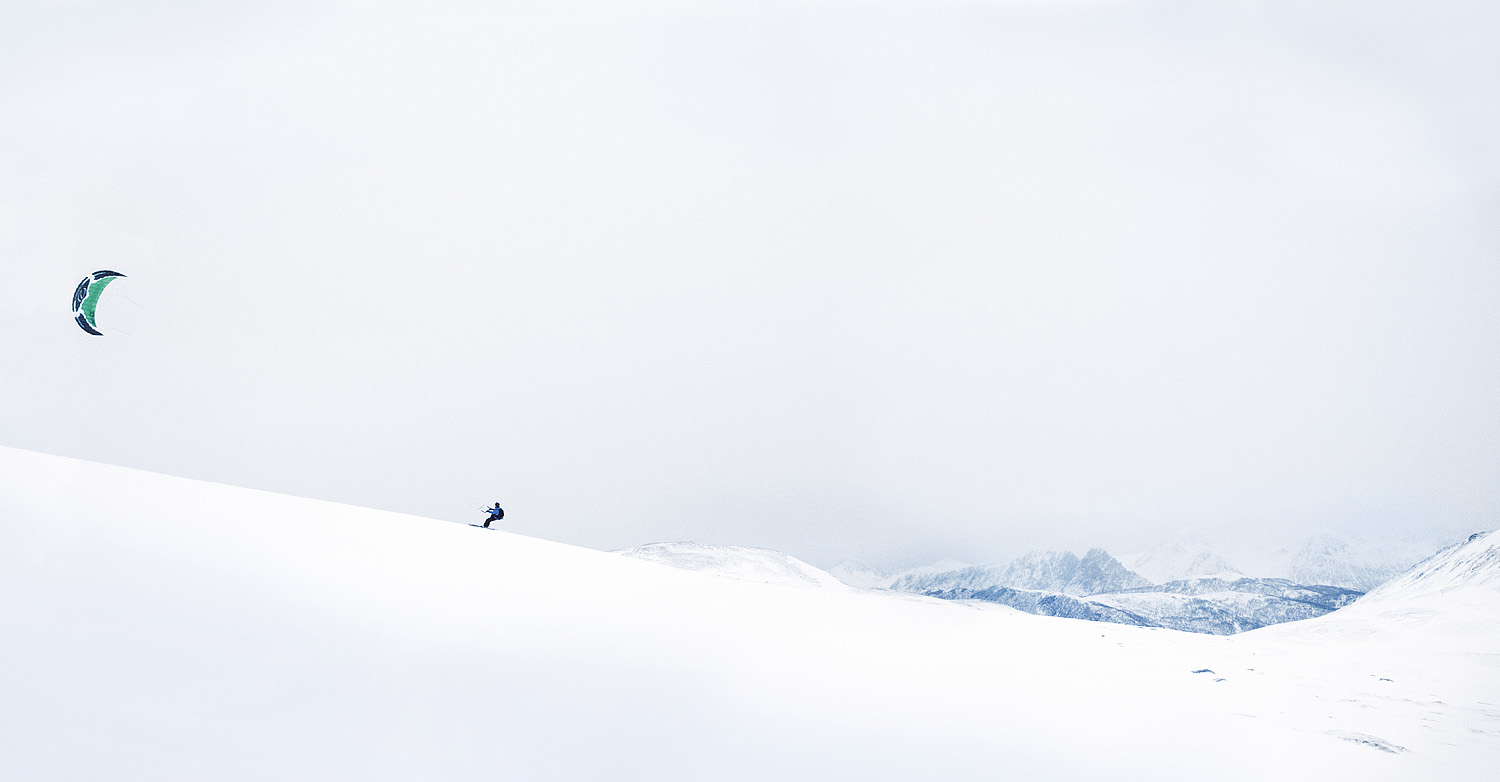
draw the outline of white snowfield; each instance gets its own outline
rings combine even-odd
[[[1494,535],[1444,553],[1423,572],[1325,617],[1225,638],[1027,615],[1009,610],[825,584],[814,588],[750,582],[453,523],[240,489],[0,448],[0,780],[1491,780],[1500,763],[1500,652]]]

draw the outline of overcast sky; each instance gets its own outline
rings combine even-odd
[[[498,499],[520,533],[605,549],[669,539],[773,547],[826,566],[850,556],[888,567],[948,557],[983,563],[1037,548],[1135,550],[1182,536],[1271,542],[1309,534],[1440,539],[1500,524],[1500,11],[1473,2],[681,3],[294,4],[233,12],[186,3],[7,3],[0,12],[0,444],[464,522]],[[100,338],[83,334],[67,309],[77,280],[97,268],[124,272],[99,303]]]

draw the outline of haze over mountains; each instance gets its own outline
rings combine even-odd
[[[1155,583],[1195,578],[1239,577],[1245,575],[1205,545],[1178,542],[1135,555],[1122,557],[1122,564],[1130,570]]]
[[[957,570],[932,573],[901,574],[892,579],[888,587],[897,590],[923,593],[941,589],[982,589],[993,585],[1053,592],[1078,596],[1148,586],[1151,582],[1127,570],[1117,561],[1101,549],[1092,549],[1081,559],[1069,552],[1038,552],[1025,555],[1003,566],[971,566]]]

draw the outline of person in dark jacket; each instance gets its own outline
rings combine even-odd
[[[490,524],[504,518],[504,512],[497,502],[493,507],[485,509],[489,516],[482,526],[485,528],[490,528]]]

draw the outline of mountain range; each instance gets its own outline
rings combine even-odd
[[[1101,549],[1091,549],[1081,558],[1069,552],[1032,552],[1002,565],[964,565],[948,568],[929,566],[882,578],[870,568],[845,565],[834,571],[846,584],[920,594],[943,599],[995,602],[1029,613],[1220,635],[1237,633],[1279,623],[1321,616],[1355,601],[1366,589],[1354,586],[1375,585],[1400,569],[1387,561],[1373,566],[1355,558],[1351,545],[1332,539],[1316,540],[1289,556],[1283,552],[1284,571],[1300,574],[1303,578],[1249,577],[1204,546],[1181,543],[1128,557],[1135,567],[1130,568]],[[1137,567],[1155,578],[1135,572]]]
[[[1221,635],[1235,634],[1275,624],[1318,617],[1355,602],[1365,591],[1331,583],[1308,583],[1288,578],[1247,576],[1204,546],[1181,543],[1128,558],[1154,576],[1177,576],[1159,583],[1138,573],[1101,549],[1090,549],[1082,558],[1070,552],[1032,552],[1000,565],[972,565],[949,561],[889,575],[858,562],[846,562],[827,572],[782,553],[769,550],[685,543],[655,543],[617,553],[690,570],[705,570],[748,580],[795,585],[824,584],[835,580],[854,587],[894,591],[950,600],[992,602],[1031,614]],[[1350,544],[1323,538],[1282,559],[1295,571],[1311,576],[1334,575],[1343,583],[1369,583],[1389,568],[1372,566],[1355,559]]]
[[[892,576],[860,563],[845,562],[829,573],[783,553],[762,549],[680,542],[650,544],[616,553],[688,570],[701,570],[732,578],[785,585],[824,585],[835,581],[856,587],[914,594],[948,600],[994,603],[1032,614],[1219,635],[1235,634],[1271,625],[1321,616],[1354,602],[1363,591],[1329,584],[1304,584],[1285,578],[1256,578],[1243,575],[1212,553],[1180,547],[1149,557],[1135,557],[1158,573],[1215,573],[1155,583],[1129,569],[1102,549],[1091,549],[1082,558],[1070,552],[1032,552],[1005,564],[984,566],[950,562],[908,570]],[[1329,568],[1338,564],[1336,560],[1324,560]]]
[[[994,566],[969,566],[954,570],[934,572],[904,573],[891,579],[885,588],[923,594],[958,589],[980,590],[994,586],[1051,592],[1079,596],[1150,586],[1151,582],[1127,570],[1116,560],[1100,549],[1092,549],[1082,559],[1069,552],[1032,552],[1004,565]]]

